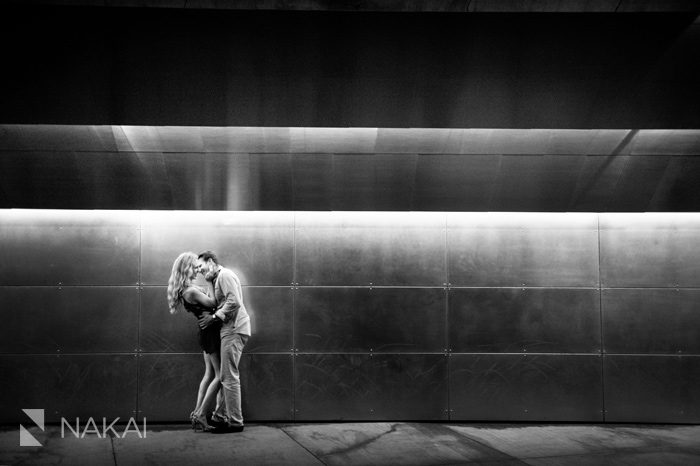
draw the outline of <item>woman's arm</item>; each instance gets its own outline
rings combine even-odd
[[[188,303],[201,305],[205,307],[212,308],[216,307],[216,303],[214,299],[211,298],[195,287],[190,287],[183,293],[183,297]]]

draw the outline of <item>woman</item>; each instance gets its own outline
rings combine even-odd
[[[198,273],[197,256],[191,252],[186,252],[179,255],[173,265],[171,274],[168,284],[168,301],[171,314],[175,313],[183,307],[198,318],[205,313],[214,313],[216,302],[193,283]],[[213,411],[213,405],[220,386],[219,372],[220,364],[220,323],[203,329],[199,329],[199,342],[203,352],[205,367],[205,373],[200,383],[195,409],[191,414],[192,429],[211,430],[207,420],[206,413]]]

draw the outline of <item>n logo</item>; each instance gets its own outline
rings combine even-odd
[[[44,409],[21,409],[43,432],[45,428],[44,423]],[[20,423],[20,446],[42,446],[42,444]]]

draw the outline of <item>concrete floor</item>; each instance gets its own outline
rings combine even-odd
[[[99,438],[93,433],[77,439],[67,430],[63,439],[60,426],[48,426],[44,432],[35,427],[29,430],[43,447],[19,447],[19,427],[6,426],[0,430],[0,465],[18,464],[105,465],[167,464],[192,466],[197,464],[296,465],[461,465],[471,464],[492,465],[700,465],[700,426],[645,425],[477,424],[381,422],[377,423],[269,424],[249,424],[243,433],[219,435],[192,432],[188,427],[180,425],[148,425],[146,438],[139,438],[133,430],[124,437]],[[116,432],[123,435],[124,426]]]

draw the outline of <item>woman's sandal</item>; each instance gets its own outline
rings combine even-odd
[[[202,432],[207,432],[211,431],[212,427],[207,422],[206,416],[202,415],[194,416],[192,421],[193,423],[193,428],[195,432],[199,429]]]

